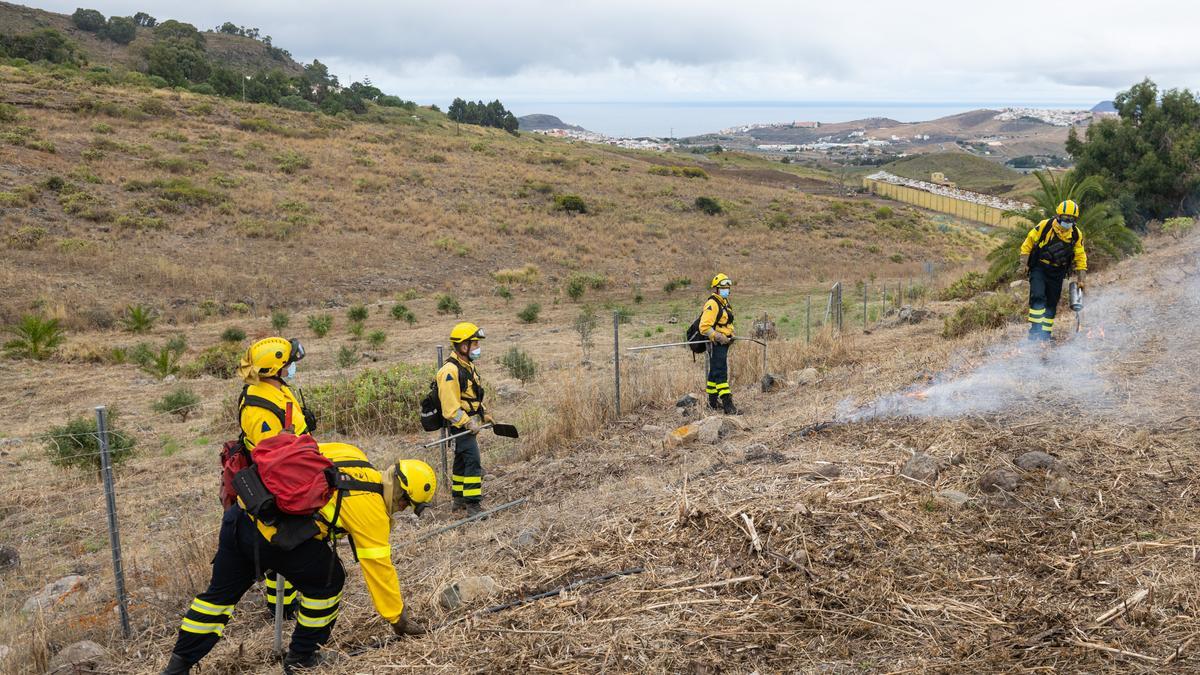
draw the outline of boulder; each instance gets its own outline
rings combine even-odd
[[[499,590],[499,586],[492,577],[485,575],[461,579],[445,586],[440,592],[439,602],[444,609],[453,610],[464,605],[477,603],[495,594]]]
[[[1056,472],[1059,467],[1059,463],[1057,459],[1051,455],[1042,451],[1029,451],[1019,456],[1014,462],[1015,465],[1024,470],[1029,471],[1044,470]]]
[[[4,662],[11,653],[11,649],[8,645],[0,644],[0,665]]]
[[[782,389],[787,383],[781,375],[776,375],[768,373],[763,375],[761,382],[761,391],[765,393],[776,392]]]
[[[1030,284],[1028,280],[1020,279],[1010,283],[1009,287],[1014,293],[1027,294],[1029,290]]]
[[[86,589],[87,577],[80,575],[71,575],[62,578],[45,586],[40,592],[27,599],[21,611],[30,612],[53,608],[62,604],[71,604],[76,597]]]
[[[20,565],[20,558],[19,553],[15,548],[7,546],[0,546],[0,571],[16,567]]]
[[[842,472],[841,468],[837,465],[832,463],[825,462],[817,464],[812,471],[816,474],[829,479],[835,479],[841,476]]]
[[[504,401],[516,401],[524,398],[529,394],[518,381],[502,381],[496,385],[496,394],[498,398]]]
[[[935,501],[951,508],[960,508],[969,503],[971,498],[966,494],[960,491],[947,489],[938,491],[934,495]]]
[[[740,425],[732,421],[732,418],[728,416],[710,416],[697,423],[699,440],[703,443],[713,444],[740,428]]]
[[[517,549],[528,549],[536,545],[541,534],[538,528],[531,526],[520,530],[514,538],[513,543],[513,547]]]
[[[65,675],[69,673],[75,673],[94,672],[93,668],[105,654],[105,650],[98,644],[89,640],[85,640],[68,645],[58,652],[50,661],[48,671],[57,675]]]
[[[919,481],[931,484],[935,483],[940,472],[940,466],[938,461],[935,457],[922,453],[917,453],[904,464],[901,469],[900,474],[909,478]]]
[[[928,319],[933,316],[933,312],[926,309],[916,308],[908,306],[903,306],[899,312],[896,321],[900,324],[918,324]]]
[[[992,470],[981,476],[978,482],[979,489],[984,493],[1010,492],[1016,489],[1020,485],[1021,477],[1013,471],[1008,469],[999,468]]]
[[[786,461],[786,457],[783,454],[776,451],[771,451],[765,444],[757,443],[746,448],[744,452],[744,461],[748,463],[762,462],[779,463]]]
[[[699,425],[695,423],[679,427],[666,434],[664,440],[664,444],[668,447],[674,447],[684,445],[697,439],[699,435]]]
[[[677,408],[682,408],[693,407],[698,404],[699,400],[696,396],[691,393],[687,393],[675,403]]]
[[[817,383],[819,379],[819,373],[816,368],[810,367],[797,371],[793,371],[789,377],[790,380],[801,386],[810,386]]]

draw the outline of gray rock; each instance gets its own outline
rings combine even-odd
[[[87,577],[80,575],[71,575],[60,579],[47,585],[38,593],[26,600],[21,611],[28,612],[34,612],[44,609],[50,609],[62,604],[71,604],[75,598],[86,589]]]
[[[4,570],[16,567],[20,565],[20,558],[19,553],[15,548],[7,546],[0,546],[0,570]]]
[[[911,478],[915,480],[932,484],[936,482],[940,472],[940,467],[937,459],[929,455],[921,453],[917,453],[904,464],[900,471],[901,475]]]
[[[981,476],[978,482],[979,489],[984,493],[1010,492],[1016,489],[1020,485],[1021,477],[1013,471],[1008,469],[999,468],[992,470]]]
[[[710,416],[700,421],[697,425],[699,432],[699,441],[705,443],[712,444],[725,437],[739,428],[738,424],[732,421],[732,418],[725,416]]]
[[[897,323],[906,324],[918,324],[930,318],[933,314],[930,310],[915,308],[909,306],[905,306],[900,309],[897,319]]]
[[[59,675],[64,675],[68,673],[82,673],[86,671],[90,671],[105,654],[105,650],[95,642],[85,640],[68,645],[58,652],[51,660],[49,664],[49,672]]]
[[[8,645],[0,644],[0,663],[3,663],[8,657],[11,653],[11,649]]]
[[[171,374],[166,376],[162,381],[164,383],[174,383],[178,379],[176,375]]]
[[[1021,469],[1028,471],[1043,470],[1054,472],[1059,468],[1059,463],[1057,459],[1051,455],[1042,451],[1029,451],[1019,456],[1013,463]]]
[[[513,543],[514,548],[523,550],[531,548],[537,544],[541,532],[535,527],[527,527],[518,532]]]
[[[1030,284],[1028,280],[1022,279],[1011,282],[1009,286],[1010,290],[1016,293],[1021,293],[1023,294],[1028,292]]]
[[[810,367],[792,373],[790,377],[791,380],[802,386],[810,386],[817,383],[819,379],[819,373],[816,368]]]
[[[681,408],[692,407],[696,406],[699,400],[695,395],[688,393],[676,402],[676,407]]]
[[[499,590],[499,586],[491,576],[478,576],[465,578],[445,586],[440,593],[439,602],[444,609],[452,610],[462,606],[479,602],[495,594]]]
[[[0,440],[0,447],[17,446],[22,444],[23,440],[19,438],[5,438]]]
[[[786,383],[782,376],[768,373],[769,374],[764,374],[761,380],[761,391],[765,393],[775,392],[783,388]]]
[[[496,394],[501,400],[508,401],[515,401],[525,398],[528,394],[526,390],[516,381],[505,381],[498,384],[496,388]]]
[[[966,494],[960,491],[947,489],[938,491],[934,495],[935,500],[940,503],[953,508],[960,508],[969,503],[971,498]]]
[[[380,361],[382,357],[379,354],[372,352],[365,351],[360,354],[361,359],[366,361],[375,362]]]
[[[838,465],[830,463],[824,463],[816,465],[814,472],[826,478],[833,479],[840,477],[842,474],[842,470]]]
[[[781,453],[775,451],[771,451],[765,444],[757,443],[746,448],[744,452],[744,461],[748,463],[762,462],[779,463],[786,461],[786,457]]]

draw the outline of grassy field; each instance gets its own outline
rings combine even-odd
[[[931,172],[941,171],[959,187],[968,190],[1001,196],[1021,196],[1037,188],[1036,180],[1006,167],[1000,163],[965,153],[952,152],[923,154],[904,158],[888,164],[882,168],[897,175],[911,179],[929,181]]]

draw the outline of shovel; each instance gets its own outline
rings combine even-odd
[[[481,430],[490,428],[498,436],[509,438],[519,438],[518,430],[514,425],[508,424],[503,424],[493,423],[480,426]],[[473,433],[467,430],[424,444],[422,448],[430,448]]]

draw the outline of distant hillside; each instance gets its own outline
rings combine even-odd
[[[1096,113],[1115,113],[1116,109],[1113,101],[1109,100],[1103,101],[1091,108],[1091,112]]]
[[[995,195],[1004,195],[1012,193],[1028,182],[1027,177],[996,162],[962,152],[922,154],[903,158],[884,166],[885,170],[905,178],[928,181],[932,172],[943,172],[947,179],[963,189]]]
[[[519,130],[524,131],[536,131],[554,129],[565,129],[583,132],[588,131],[582,127],[565,123],[559,118],[553,115],[543,114],[532,114],[518,117]]]
[[[91,65],[115,65],[140,71],[146,66],[142,51],[153,42],[154,28],[138,28],[136,37],[129,45],[122,45],[77,28],[69,16],[0,1],[0,34],[19,35],[43,28],[50,28],[62,33],[78,45]],[[207,30],[205,26],[197,26],[203,33],[205,40],[205,50],[210,60],[233,70],[247,74],[277,69],[293,76],[304,74],[303,67],[294,60],[271,50],[268,46],[259,40]],[[187,17],[159,16],[159,22],[171,19],[187,22]]]

